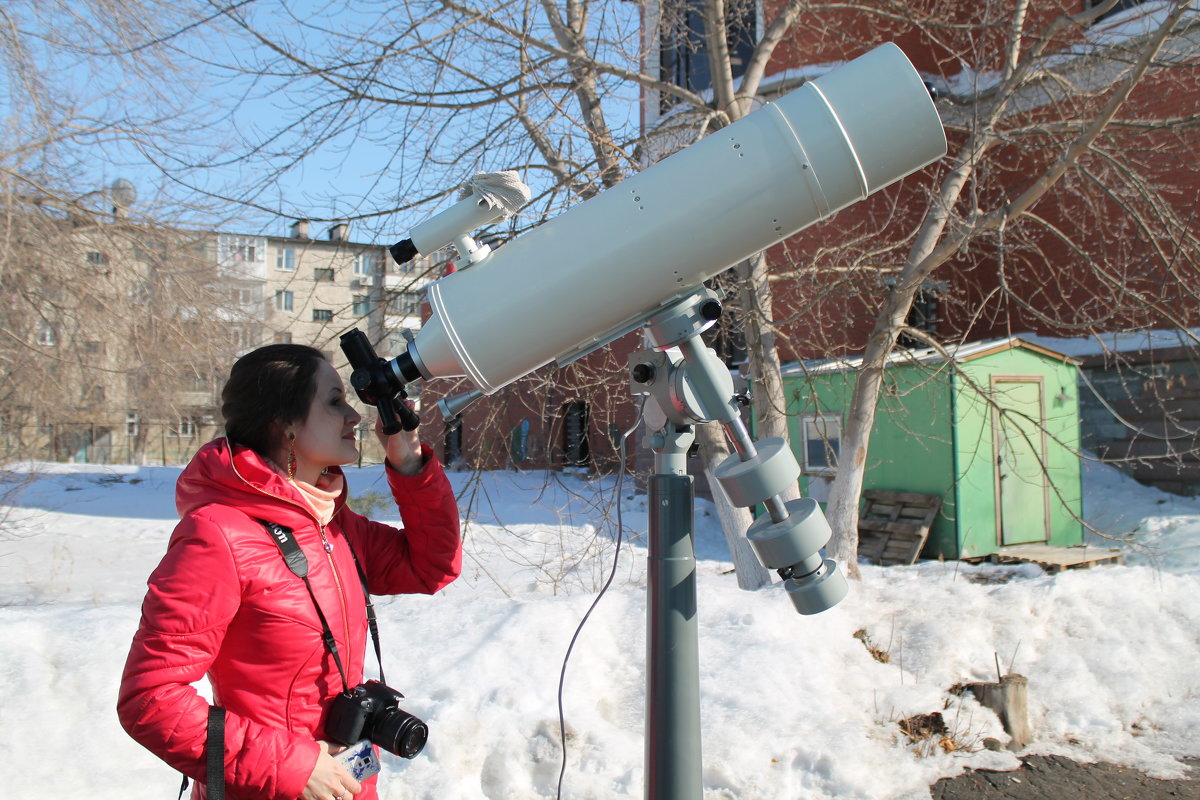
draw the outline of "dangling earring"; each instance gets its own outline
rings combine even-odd
[[[287,464],[287,471],[289,479],[294,480],[296,472],[295,439],[295,432],[289,432],[288,437],[290,443]]]

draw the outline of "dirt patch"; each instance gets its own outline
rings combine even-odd
[[[932,800],[1200,800],[1200,759],[1187,761],[1192,770],[1188,779],[1170,780],[1155,779],[1135,770],[1110,764],[1084,764],[1059,756],[1030,756],[1023,759],[1021,769],[1004,772],[985,770],[972,771],[953,778],[942,779],[931,787]]]

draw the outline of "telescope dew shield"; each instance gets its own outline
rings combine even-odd
[[[661,306],[727,268],[940,158],[947,151],[944,131],[923,80],[897,46],[888,43],[809,83],[508,243],[471,267],[435,282],[427,291],[433,314],[409,346],[408,360],[424,378],[467,376],[487,395],[552,361],[564,359],[627,331]]]

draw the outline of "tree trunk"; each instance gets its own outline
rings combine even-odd
[[[752,398],[756,439],[777,438],[788,439],[787,420],[787,402],[782,379],[782,367],[778,352],[775,331],[772,319],[772,296],[768,281],[768,267],[765,254],[760,252],[738,266],[740,301],[743,311],[750,374],[753,385]],[[794,492],[789,492],[783,499],[788,500],[799,496],[798,485]]]
[[[888,293],[887,304],[880,313],[864,354],[863,364],[856,380],[845,428],[842,433],[837,473],[832,486],[826,512],[833,534],[826,555],[845,565],[847,576],[853,579],[861,578],[857,563],[858,537],[857,532],[859,499],[861,494],[870,437],[874,422],[876,406],[886,361],[912,299],[912,292],[900,296],[894,289]],[[898,312],[900,316],[899,323],[894,320]]]
[[[989,119],[972,135],[958,153],[954,167],[944,179],[908,255],[899,279],[888,293],[868,343],[853,394],[846,427],[843,432],[838,473],[831,488],[827,515],[834,533],[828,555],[847,564],[847,575],[857,578],[858,511],[869,442],[886,361],[922,281],[968,242],[973,234],[984,229],[997,229],[1018,218],[1050,190],[1102,133],[1154,59],[1185,9],[1182,3],[1173,10],[1140,52],[1138,59],[1096,117],[1045,172],[1033,178],[1015,199],[984,215],[978,211],[947,234],[950,212],[958,203],[976,166],[999,139],[992,129],[1016,88],[1011,88],[991,110]],[[1022,69],[1013,65],[1006,80],[1015,86]]]

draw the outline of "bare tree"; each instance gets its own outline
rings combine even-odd
[[[1188,35],[1197,21],[1186,3],[1173,4],[1150,30],[1117,43],[1091,46],[1064,59],[1063,42],[1083,38],[1085,27],[1116,4],[1107,1],[1086,12],[1032,20],[1027,2],[1017,2],[991,24],[1007,31],[998,83],[950,99],[962,113],[946,115],[960,137],[949,171],[936,191],[878,311],[864,353],[841,450],[841,465],[832,488],[828,513],[835,532],[832,555],[855,564],[858,505],[874,414],[887,358],[906,324],[915,297],[932,274],[973,245],[994,246],[998,252],[1002,294],[1055,330],[1097,330],[1113,324],[1130,325],[1156,318],[1166,324],[1180,324],[1187,316],[1109,271],[1122,260],[1110,258],[1091,240],[1087,228],[1069,229],[1034,209],[1070,176],[1089,184],[1073,193],[1085,202],[1069,204],[1077,211],[1128,191],[1151,208],[1134,212],[1138,200],[1117,204],[1116,212],[1131,212],[1125,222],[1150,235],[1155,243],[1188,237],[1190,257],[1165,259],[1175,272],[1167,292],[1178,296],[1194,295],[1195,235],[1134,161],[1114,149],[1119,140],[1104,136],[1120,124],[1118,115],[1149,71],[1193,61],[1200,52]],[[1049,264],[1046,239],[1064,241],[1075,256],[1062,279],[1078,288],[1039,293],[1030,273]],[[1040,150],[1033,174],[1016,177],[997,173],[1014,146]],[[1184,122],[1168,116],[1142,118],[1140,126],[1167,132]],[[1115,230],[1098,215],[1091,235]],[[1079,309],[1080,289],[1090,295],[1090,308]],[[1179,51],[1160,63],[1169,42]],[[1112,291],[1130,292],[1126,298],[1114,297]]]
[[[379,194],[337,214],[392,229],[443,199],[471,168],[518,167],[537,191],[532,209],[506,231],[511,234],[618,182],[623,176],[745,115],[766,94],[791,88],[796,79],[773,66],[836,62],[889,38],[909,41],[930,54],[922,68],[938,88],[953,150],[946,166],[909,182],[920,189],[889,191],[763,258],[738,266],[732,293],[744,322],[759,431],[786,436],[786,407],[779,367],[780,349],[792,357],[847,353],[867,343],[830,503],[835,555],[854,566],[858,499],[881,375],[917,299],[937,274],[952,287],[942,299],[957,319],[949,338],[1020,324],[1060,333],[1181,320],[1179,300],[1194,305],[1195,233],[1183,210],[1191,198],[1157,175],[1150,151],[1183,147],[1194,135],[1196,116],[1145,102],[1179,81],[1195,97],[1194,60],[1195,15],[1186,3],[1149,4],[1149,29],[1096,35],[1092,24],[1117,7],[1116,0],[1051,8],[1019,0],[974,5],[948,0],[853,3],[680,1],[639,9],[620,2],[464,2],[460,0],[410,0],[385,10],[345,3],[335,26],[319,11],[296,12],[286,3],[220,7],[219,28],[244,43],[239,60],[218,65],[222,75],[249,97],[272,96],[281,114],[277,128],[242,145],[242,158],[264,167],[261,182],[225,194],[265,210],[288,212],[287,198],[273,193],[276,178],[319,149],[372,145],[390,155],[377,166]],[[210,159],[194,150],[162,156],[182,177],[199,176]],[[667,72],[666,52],[704,66],[705,86]],[[710,463],[723,456],[724,440],[710,432],[703,446]],[[572,380],[620,392],[617,379],[579,377]],[[657,107],[645,129],[634,111]],[[750,20],[758,21],[748,42],[738,39]],[[1046,280],[1046,262],[1066,265]]]
[[[205,235],[165,223],[179,210],[163,207],[144,184],[141,203],[130,181],[110,181],[98,167],[145,143],[175,110],[162,88],[178,77],[160,46],[197,21],[187,12],[159,0],[98,0],[85,3],[17,2],[0,9],[0,66],[5,72],[5,144],[0,150],[0,293],[0,384],[3,388],[4,457],[54,457],[102,446],[116,425],[136,431],[143,420],[179,417],[182,393],[212,382],[215,359],[233,349],[220,321],[227,305],[217,286],[214,257]]]
[[[731,59],[724,33],[709,35],[707,45],[694,34],[695,22],[681,16],[689,4],[667,4],[650,37],[634,7],[617,3],[508,3],[483,6],[447,0],[403,3],[378,16],[354,7],[345,10],[338,28],[330,29],[320,15],[301,15],[286,5],[224,8],[225,31],[248,42],[248,58],[223,66],[230,80],[242,80],[250,97],[270,95],[289,111],[275,132],[243,146],[246,159],[265,167],[260,185],[227,190],[229,199],[248,197],[262,210],[280,210],[283,198],[272,195],[274,178],[317,149],[341,146],[348,136],[390,149],[396,158],[379,166],[379,176],[392,184],[362,207],[339,215],[394,226],[396,215],[437,202],[460,182],[471,167],[518,167],[537,192],[532,208],[509,232],[537,223],[566,206],[611,186],[649,162],[747,114],[774,50],[798,16],[802,3],[790,3],[773,18],[734,97]],[[781,433],[779,392],[778,361],[769,327],[753,320],[770,320],[770,295],[766,290],[766,262],[758,257],[743,267],[742,307],[752,312],[756,395],[763,426],[772,436]],[[661,36],[679,37],[681,50],[705,48],[712,74],[720,76],[714,99],[663,78],[655,65]],[[577,366],[563,379],[539,373],[542,394],[561,382],[578,396],[621,392],[623,369],[600,375],[594,362]],[[678,105],[651,146],[636,117],[641,93],[649,90]],[[757,586],[768,579],[739,540],[750,519],[747,511],[730,508],[718,492],[726,529],[739,532],[730,545],[742,548],[740,579]],[[753,3],[707,3],[701,11],[707,30],[723,32],[731,27],[726,17],[753,18]],[[207,158],[194,152],[190,161],[163,153],[163,161],[184,174],[202,175]],[[713,465],[730,451],[718,433],[704,436],[705,460]]]

